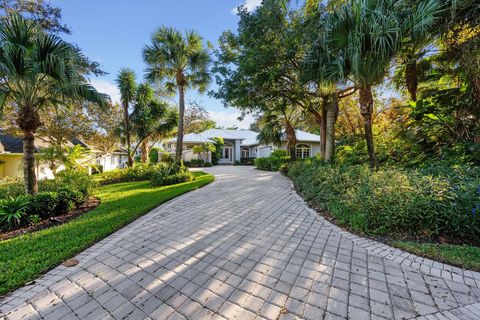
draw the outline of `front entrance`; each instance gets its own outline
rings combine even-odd
[[[228,163],[232,163],[233,161],[233,148],[234,147],[225,145],[223,148],[222,153],[222,162]]]

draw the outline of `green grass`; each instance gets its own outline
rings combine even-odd
[[[45,272],[104,238],[159,205],[171,199],[212,182],[214,178],[212,175],[201,172],[194,172],[195,181],[162,187],[152,187],[149,181],[122,183],[103,186],[95,190],[94,195],[101,199],[101,204],[95,209],[65,224],[21,236],[0,242],[0,296],[5,294],[36,278]]]
[[[409,252],[441,262],[476,271],[480,271],[480,248],[472,246],[465,246],[445,244],[424,243],[420,243],[409,241],[394,241],[390,244],[394,246]]]

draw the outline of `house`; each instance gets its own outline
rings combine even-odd
[[[213,143],[214,137],[222,137],[224,141],[221,158],[218,164],[232,164],[245,158],[267,157],[275,149],[287,150],[287,143],[285,139],[279,146],[261,144],[258,140],[258,133],[250,130],[209,129],[209,130],[196,134],[195,133],[185,134],[183,141],[183,161],[189,161],[200,156],[193,154],[193,146],[208,142]],[[299,130],[296,130],[297,143],[295,148],[297,158],[306,158],[314,156],[320,152],[320,136]],[[176,137],[166,141],[165,146],[168,151],[175,152]],[[212,156],[208,155],[206,161],[210,161]]]
[[[0,178],[9,177],[18,178],[23,177],[23,141],[21,137],[5,134],[0,132]],[[123,168],[128,160],[126,151],[119,149],[112,153],[107,153],[96,150],[90,147],[78,139],[73,139],[66,144],[66,147],[72,147],[78,145],[91,150],[96,163],[103,166],[103,170],[106,171],[118,168]],[[49,179],[54,177],[53,173],[47,165],[39,162],[37,162],[36,169],[36,174],[39,179]],[[36,138],[35,143],[36,148],[35,152],[39,152],[42,148],[49,147],[49,143]],[[62,167],[59,168],[61,171]]]

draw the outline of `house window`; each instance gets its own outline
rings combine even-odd
[[[244,158],[249,158],[250,156],[250,149],[246,148],[242,148],[241,151],[241,157]]]
[[[300,159],[302,159],[310,157],[310,146],[305,144],[300,144],[296,146],[296,157]]]

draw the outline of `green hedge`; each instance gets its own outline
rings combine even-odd
[[[106,185],[116,183],[126,182],[143,181],[151,180],[154,173],[167,165],[163,163],[156,164],[136,164],[132,167],[123,169],[116,169],[104,172],[102,174],[96,175],[95,180],[101,185]]]
[[[267,157],[260,157],[254,159],[254,164],[257,169],[269,171],[277,171],[281,169],[282,165],[286,164],[290,161],[290,157],[287,155],[287,151],[283,150],[276,150],[271,153],[271,155]]]
[[[152,185],[157,186],[163,186],[192,181],[193,177],[192,173],[181,163],[179,164],[175,163],[168,166],[162,168],[154,173],[152,179]]]
[[[288,174],[307,201],[313,202],[316,206],[329,211],[340,224],[349,226],[358,232],[375,235],[401,236],[405,235],[433,239],[443,237],[451,240],[480,244],[478,237],[480,233],[480,169],[476,167],[455,167],[440,165],[418,170],[389,167],[383,168],[377,172],[371,172],[368,167],[363,165],[351,166],[325,165],[316,160],[294,162],[288,166]]]

